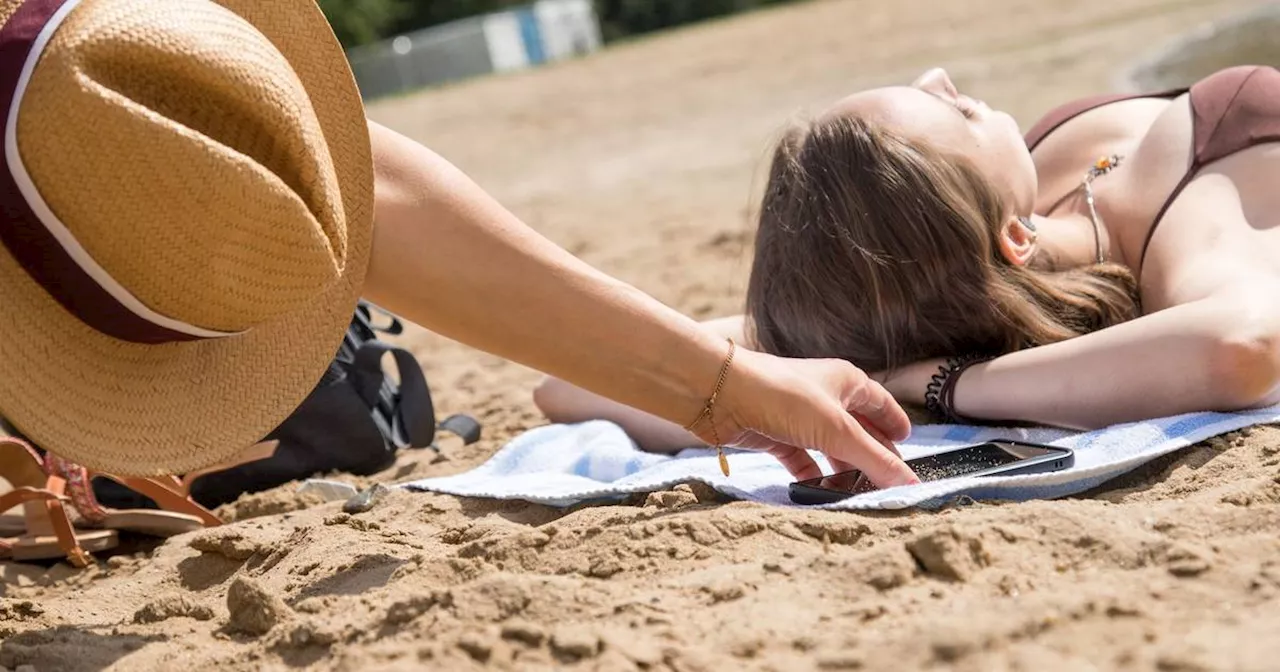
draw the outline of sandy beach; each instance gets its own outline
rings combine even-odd
[[[156,543],[131,541],[97,568],[0,564],[0,666],[30,672],[118,670],[416,670],[420,669],[749,670],[1276,670],[1280,643],[1280,428],[1264,427],[1218,438],[1162,459],[1081,497],[1016,505],[974,502],[931,513],[859,514],[782,509],[725,500],[701,487],[682,486],[617,505],[563,509],[396,491],[368,513],[352,516],[283,488],[246,497],[220,511],[238,522]],[[771,143],[788,119],[860,88],[908,81],[927,66],[945,65],[961,89],[1013,114],[1026,129],[1056,102],[1113,89],[1123,68],[1181,32],[1260,3],[1237,0],[1080,0],[1066,5],[1033,0],[821,0],[718,21],[617,46],[586,59],[373,103],[369,116],[425,143],[455,162],[527,222],[583,259],[699,319],[740,312],[749,261],[753,214]],[[471,413],[485,424],[481,443],[443,453],[409,451],[377,478],[348,480],[360,486],[454,473],[474,467],[516,434],[545,423],[530,401],[537,373],[413,328],[403,338],[423,362],[440,414]]]

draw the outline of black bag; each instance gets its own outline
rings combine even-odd
[[[410,352],[378,339],[378,333],[400,334],[404,327],[398,319],[366,301],[360,301],[339,350],[319,383],[295,411],[265,438],[280,441],[272,457],[202,476],[192,484],[192,498],[209,509],[234,500],[246,492],[261,491],[326,472],[370,475],[392,466],[399,449],[431,447],[438,429],[433,403],[422,369]],[[94,479],[95,494],[102,504],[118,509],[151,505],[145,497],[105,479]],[[481,427],[474,418],[456,414],[444,420],[438,427],[459,435],[467,445],[480,439]],[[399,384],[387,377],[382,365],[386,355],[391,354],[398,372]],[[386,324],[374,325],[374,312],[388,319]]]

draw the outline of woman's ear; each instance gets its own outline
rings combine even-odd
[[[1010,217],[1005,221],[997,238],[1002,256],[1011,264],[1017,266],[1026,266],[1037,250],[1037,235],[1034,225],[1030,219],[1021,217],[1015,215]]]

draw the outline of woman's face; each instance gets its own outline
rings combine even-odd
[[[1016,121],[1006,113],[990,109],[985,103],[959,93],[944,70],[936,68],[926,72],[910,85],[879,88],[856,93],[838,102],[827,114],[855,115],[872,122],[882,124],[903,137],[932,144],[940,149],[965,156],[994,184],[999,186],[1017,214],[1029,216],[1033,210],[1037,187],[1035,168]]]

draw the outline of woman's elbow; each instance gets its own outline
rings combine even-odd
[[[1239,325],[1217,338],[1212,347],[1211,384],[1222,410],[1240,410],[1280,403],[1280,328],[1269,326],[1265,328],[1253,328]]]
[[[569,384],[564,381],[552,376],[545,376],[533,389],[532,396],[534,404],[547,419],[553,422],[565,422],[566,408],[565,399],[569,389]]]

